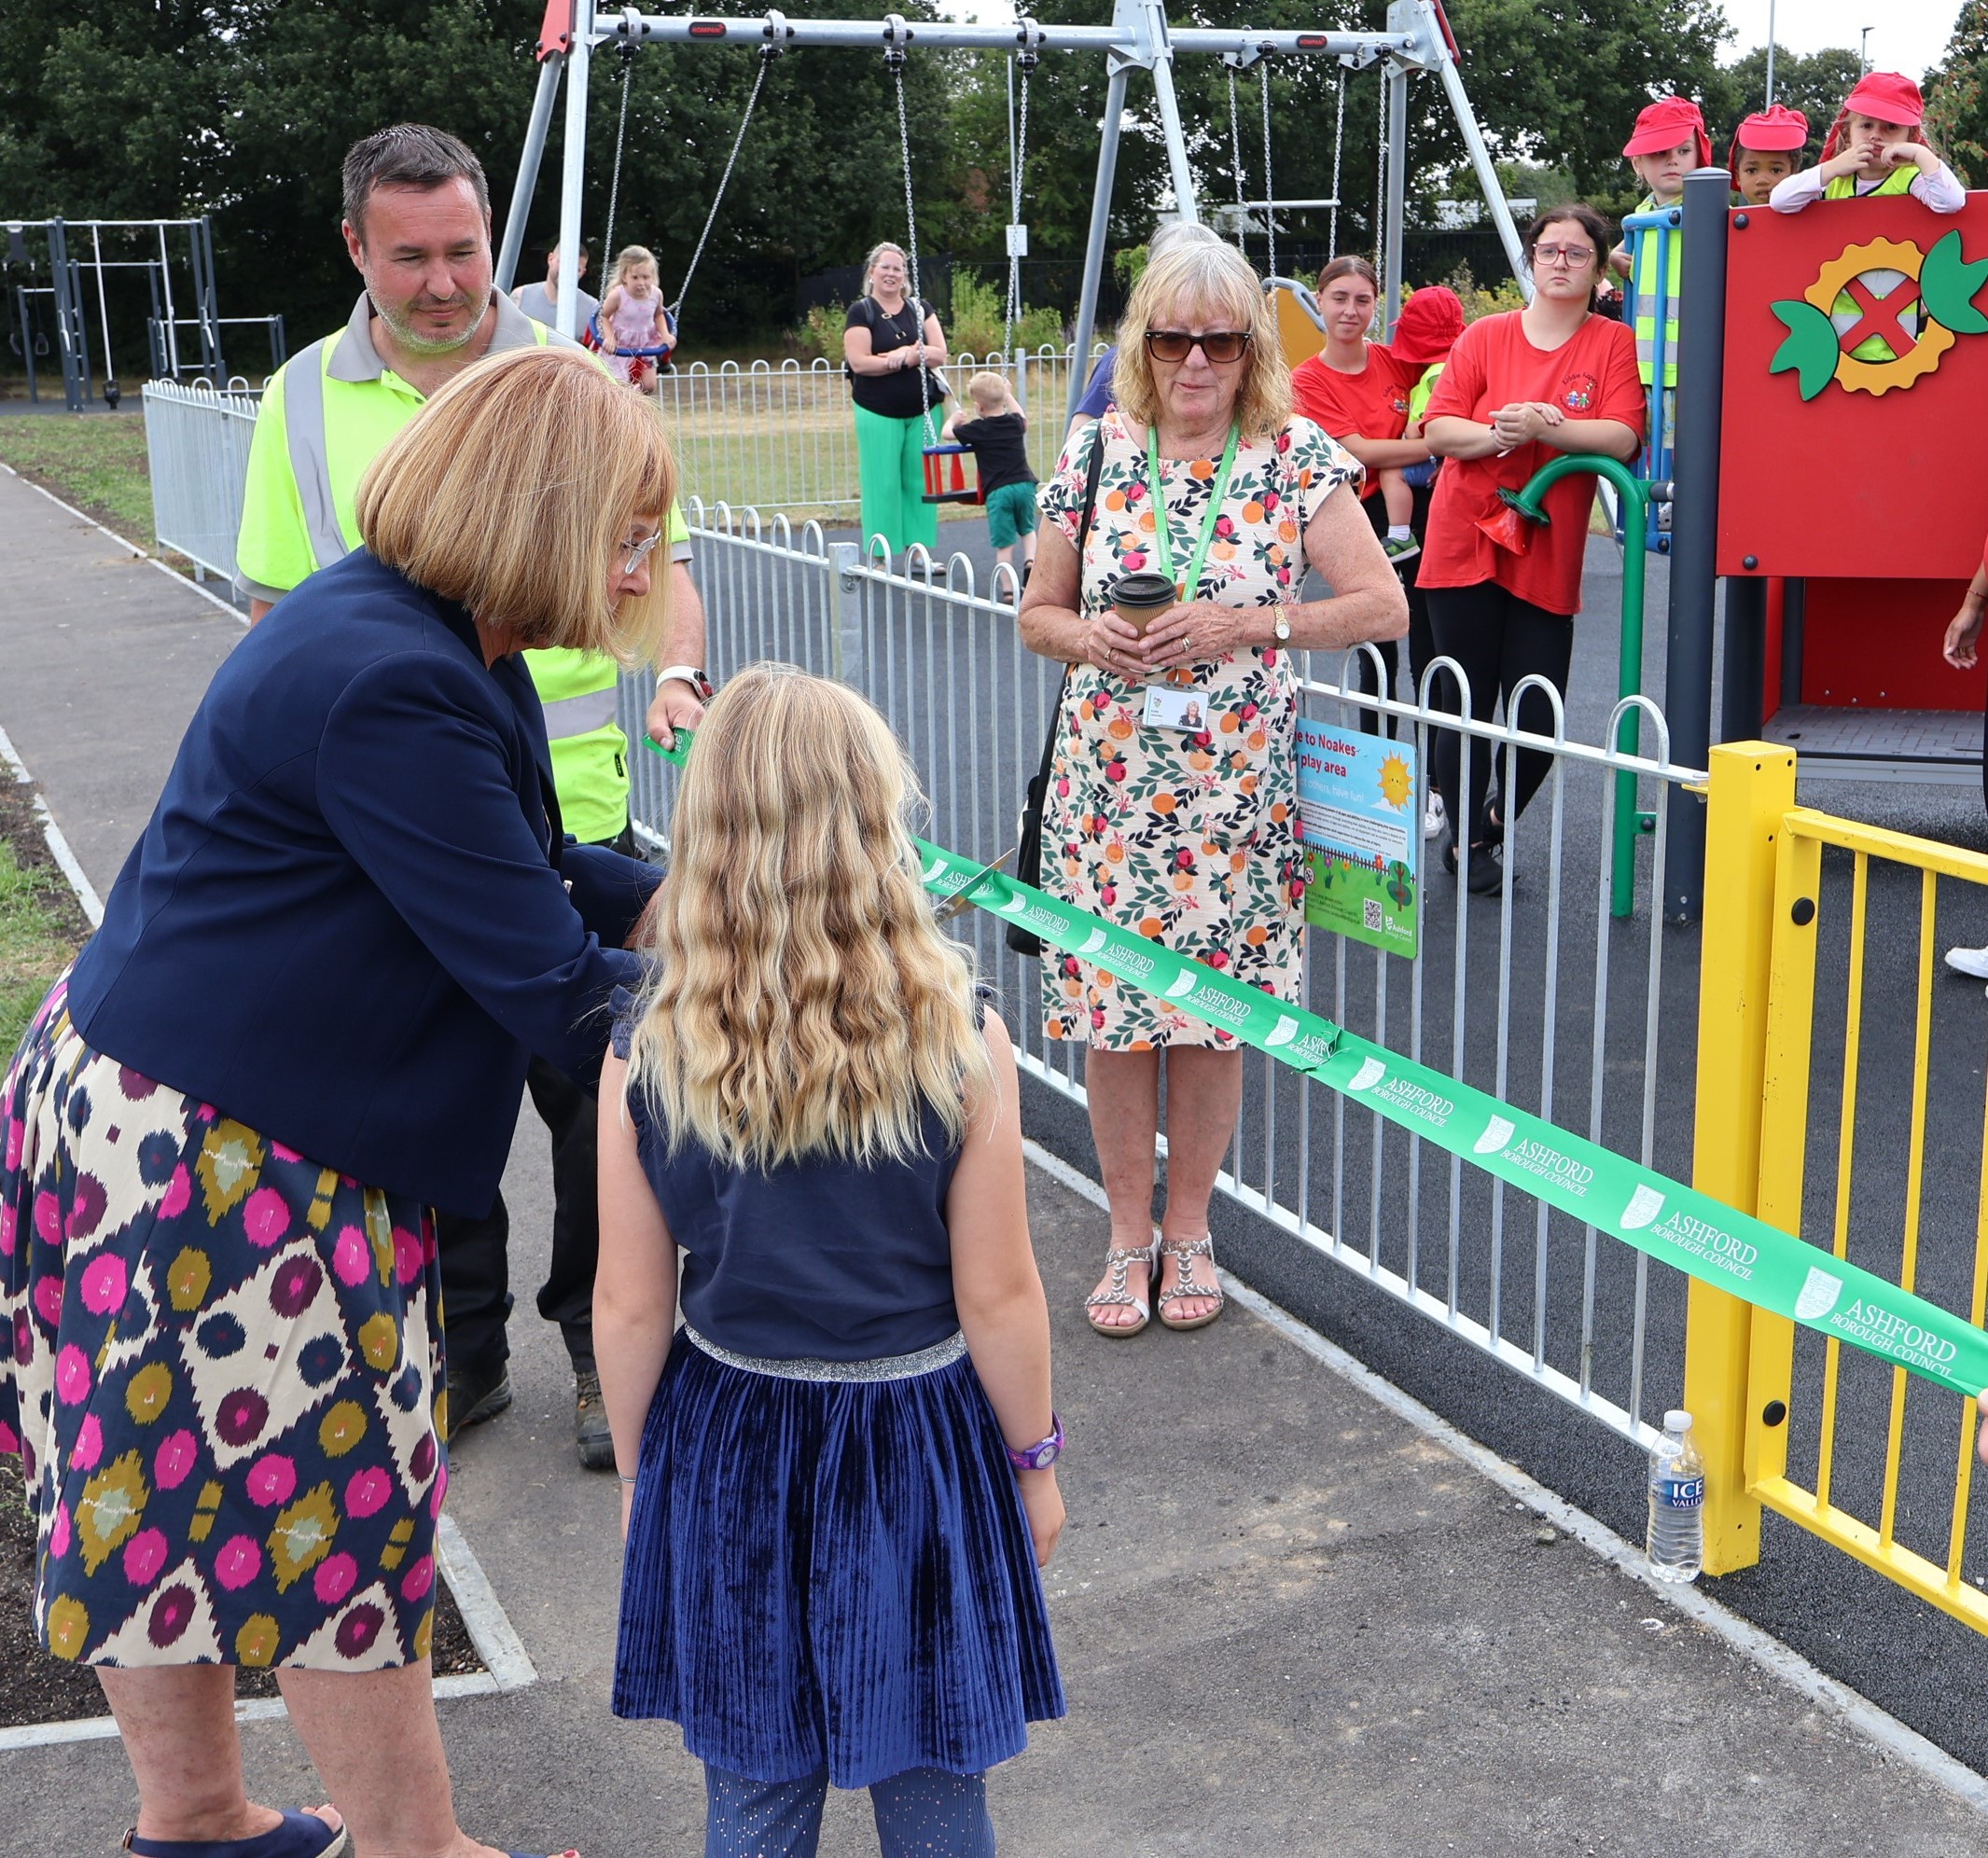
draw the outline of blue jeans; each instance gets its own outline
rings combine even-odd
[[[883,1858],[994,1858],[996,1844],[985,1803],[985,1774],[963,1776],[932,1768],[906,1771],[872,1785],[869,1790]],[[814,1858],[828,1782],[827,1769],[793,1782],[765,1782],[745,1779],[706,1764],[707,1822],[705,1858]]]

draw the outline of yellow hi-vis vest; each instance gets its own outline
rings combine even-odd
[[[1677,379],[1678,312],[1681,296],[1682,225],[1668,229],[1667,258],[1661,291],[1656,253],[1661,234],[1653,228],[1638,231],[1633,257],[1633,282],[1635,298],[1633,330],[1640,377],[1646,386],[1651,382],[1655,367],[1659,296],[1663,298],[1664,386],[1675,387]],[[1646,198],[1635,211],[1645,214],[1661,210],[1653,196]]]
[[[300,350],[268,383],[253,435],[237,551],[238,585],[247,593],[272,600],[361,544],[354,507],[358,482],[373,460],[425,403],[421,394],[389,369],[370,340],[370,300],[362,293],[346,329]],[[628,825],[627,739],[616,722],[617,664],[608,658],[566,651],[528,651],[522,656],[545,707],[555,786],[566,829],[584,842],[617,839]],[[565,339],[522,313],[506,294],[495,293],[496,323],[490,353],[528,345],[571,346]],[[669,543],[688,540],[688,530],[674,509],[669,521]]]
[[[1841,176],[1831,179],[1825,187],[1825,200],[1864,199],[1907,195],[1919,172],[1915,165],[1896,169],[1875,187],[1861,194],[1856,191],[1855,176]],[[1890,343],[1882,336],[1873,334],[1849,352],[1855,359],[1882,363],[1897,358]],[[1853,327],[1860,313],[1846,286],[1831,306],[1832,317],[1849,317]],[[1839,322],[1840,330],[1846,326]]]

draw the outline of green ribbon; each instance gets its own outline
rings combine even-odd
[[[1972,1398],[1988,1385],[1988,1333],[1858,1267],[1512,1105],[1117,924],[1082,911],[997,870],[918,839],[924,888],[936,897],[966,899],[1234,1037],[1587,1225],[1706,1283]],[[648,745],[680,766],[686,751]]]

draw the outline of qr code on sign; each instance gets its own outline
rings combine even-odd
[[[1362,899],[1363,925],[1368,931],[1378,932],[1383,928],[1383,907],[1378,898]]]

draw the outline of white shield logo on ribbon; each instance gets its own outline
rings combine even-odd
[[[1795,1316],[1800,1320],[1814,1322],[1828,1314],[1834,1307],[1842,1286],[1842,1279],[1816,1267],[1811,1267],[1795,1304]]]
[[[1184,971],[1165,991],[1164,998],[1179,999],[1193,991],[1198,983],[1198,978],[1190,967]]]
[[[1077,951],[1081,954],[1094,953],[1105,947],[1108,938],[1107,932],[1102,928],[1096,928],[1091,931]]]
[[[1664,1206],[1664,1195],[1645,1184],[1638,1184],[1621,1217],[1620,1224],[1624,1229],[1634,1230],[1648,1227]]]
[[[1351,1091],[1363,1092],[1377,1085],[1386,1075],[1386,1067],[1379,1059],[1369,1057],[1363,1060],[1357,1071],[1348,1082],[1346,1088]]]
[[[1492,1116],[1485,1129],[1474,1144],[1474,1152],[1481,1155],[1489,1155],[1499,1151],[1508,1143],[1515,1131],[1514,1123],[1501,1116]]]

